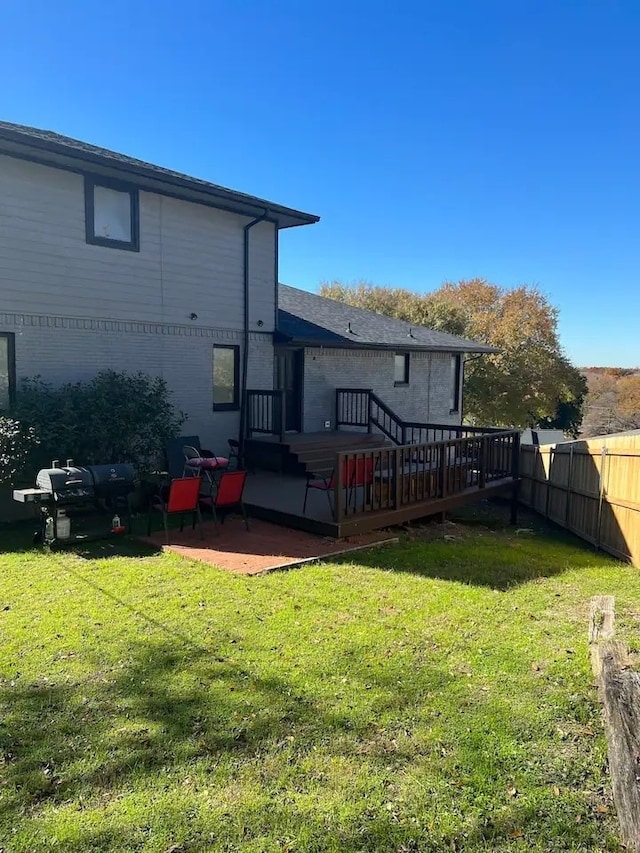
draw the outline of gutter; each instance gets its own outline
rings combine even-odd
[[[284,346],[335,349],[374,350],[382,351],[415,352],[449,353],[465,355],[474,354],[469,360],[482,356],[496,354],[500,352],[498,348],[488,347],[481,349],[464,349],[450,345],[437,346],[425,344],[423,345],[407,344],[400,341],[393,343],[356,342],[347,339],[329,340],[294,338],[278,331],[276,341]]]
[[[249,232],[256,225],[268,219],[269,210],[265,207],[263,214],[247,223],[244,227],[244,257],[243,282],[244,304],[243,337],[243,356],[240,389],[240,412],[239,441],[242,447],[245,439],[246,419],[246,399],[249,353],[249,310],[250,306],[249,293],[250,282],[249,273]]]

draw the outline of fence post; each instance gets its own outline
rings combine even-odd
[[[601,452],[600,480],[599,497],[598,512],[596,538],[595,546],[600,550],[601,544],[601,532],[602,514],[605,491],[605,471],[608,452],[606,446],[603,446]]]
[[[570,529],[569,525],[569,521],[572,486],[572,479],[574,455],[574,446],[572,442],[570,449],[568,477],[565,506],[565,528]]]
[[[367,390],[367,431],[370,435],[373,429],[372,420],[372,403],[371,390]]]
[[[533,467],[531,481],[530,501],[529,506],[535,511],[537,511],[536,499],[537,497],[537,477],[539,457],[538,452],[539,446],[534,444],[533,463]],[[522,455],[522,448],[520,448],[520,452]]]

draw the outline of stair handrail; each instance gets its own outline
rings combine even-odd
[[[374,426],[392,441],[399,446],[404,443],[405,433],[405,422],[383,401],[369,388],[336,388],[336,428],[343,426],[365,426],[370,434]],[[350,395],[352,399],[345,420],[342,402],[342,395]],[[380,410],[387,417],[388,423],[379,417]],[[378,410],[374,414],[374,406]]]
[[[469,425],[428,423],[404,420],[370,388],[335,388],[336,429],[342,426],[351,426],[366,427],[370,434],[375,427],[397,446],[415,443],[415,430],[434,433],[432,437],[420,437],[418,443],[422,441],[435,441],[502,433],[505,427],[478,427]],[[441,438],[436,437],[441,432]]]

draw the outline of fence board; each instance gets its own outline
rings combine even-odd
[[[520,472],[522,480],[520,499],[522,503],[591,543],[615,556],[640,566],[640,434],[598,437],[600,438],[540,447],[522,446]]]

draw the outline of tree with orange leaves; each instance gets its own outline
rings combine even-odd
[[[320,291],[322,295],[377,312],[491,345],[499,349],[499,353],[469,360],[465,373],[465,419],[476,423],[523,427],[540,426],[559,428],[576,435],[580,425],[582,404],[586,390],[586,381],[564,354],[559,341],[557,325],[558,312],[537,288],[524,285],[509,291],[480,278],[455,283],[447,282],[437,290],[422,295],[398,288],[381,287],[366,283],[347,286],[339,282],[323,283]]]

